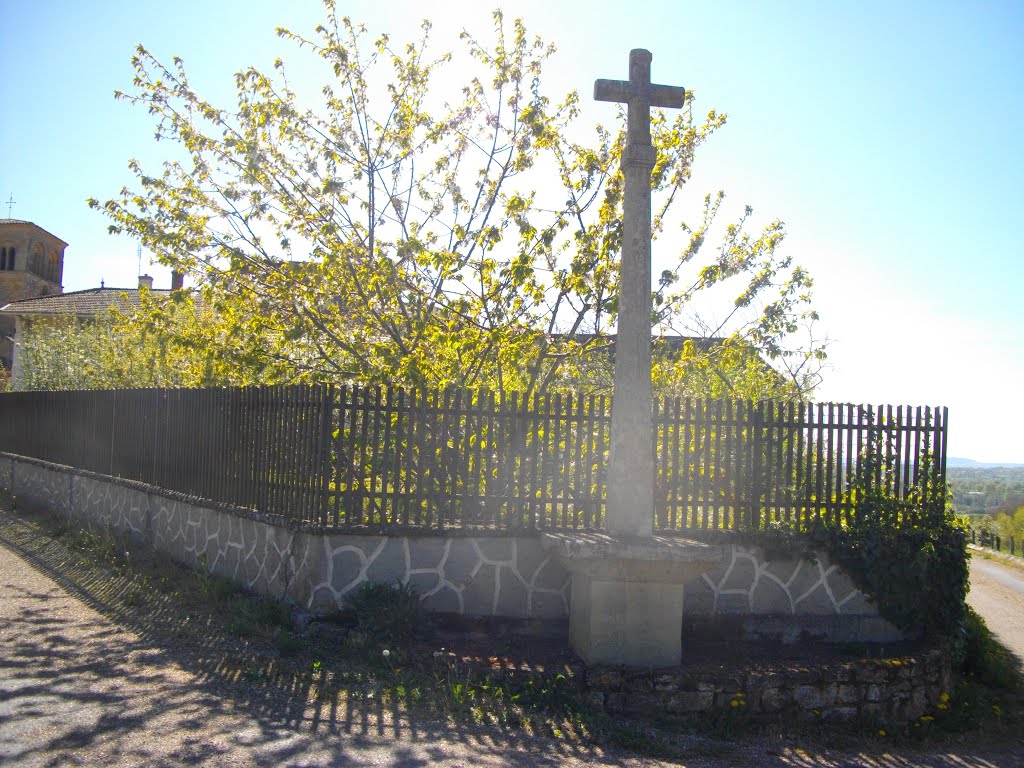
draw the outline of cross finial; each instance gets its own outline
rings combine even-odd
[[[10,194],[9,200],[5,202],[8,206],[8,218],[11,218],[11,210],[13,206],[16,202],[13,197],[13,193]]]

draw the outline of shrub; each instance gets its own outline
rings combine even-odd
[[[963,631],[968,583],[967,521],[955,514],[939,470],[925,445],[917,479],[902,497],[893,492],[897,452],[883,450],[878,431],[874,430],[858,462],[855,475],[845,496],[854,510],[846,521],[819,516],[808,522],[778,521],[755,533],[740,533],[740,540],[762,547],[768,560],[800,557],[813,561],[815,551],[825,551],[878,606],[879,613],[910,636],[954,636]]]

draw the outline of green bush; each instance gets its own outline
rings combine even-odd
[[[902,497],[893,492],[896,467],[895,451],[885,451],[875,430],[857,464],[856,473],[844,498],[854,510],[846,521],[819,515],[809,522],[776,521],[760,531],[738,533],[740,541],[761,547],[769,560],[798,558],[813,560],[817,551],[824,551],[847,572],[861,590],[877,604],[879,613],[910,636],[952,637],[963,630],[968,582],[967,521],[955,514],[937,464],[932,459],[927,445],[921,454],[917,480]]]

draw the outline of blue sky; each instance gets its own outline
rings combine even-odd
[[[760,223],[782,217],[791,232],[785,248],[815,276],[816,302],[832,344],[821,400],[950,406],[950,453],[986,461],[1024,461],[1024,249],[1019,235],[1024,173],[1024,6],[1014,3],[671,2],[546,2],[527,0],[505,8],[560,49],[547,73],[554,91],[580,90],[586,123],[611,122],[609,107],[589,101],[594,78],[624,78],[629,49],[642,46],[652,51],[654,80],[693,89],[700,111],[713,107],[729,114],[729,123],[699,156],[689,192],[695,205],[708,192],[724,189],[733,214],[751,204]],[[106,219],[85,207],[86,197],[110,198],[131,179],[126,162],[134,156],[152,167],[164,156],[145,114],[113,99],[113,90],[130,88],[132,49],[141,41],[163,61],[181,55],[197,89],[215,100],[230,98],[233,72],[250,64],[265,68],[280,54],[291,64],[305,58],[273,35],[278,24],[309,32],[321,14],[318,0],[225,0],[164,2],[0,1],[0,201],[15,197],[11,216],[34,221],[68,242],[65,289],[136,283],[136,244],[106,235]],[[487,34],[488,4],[359,0],[339,3],[340,11],[404,41],[424,16],[434,21],[438,45],[451,47],[460,28]],[[170,278],[143,258],[143,267],[163,286]]]

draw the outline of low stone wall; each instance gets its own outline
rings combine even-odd
[[[845,720],[862,719],[868,722],[908,722],[935,710],[943,693],[951,691],[952,676],[950,658],[946,649],[933,649],[917,655],[891,659],[866,659],[812,666],[775,666],[771,668],[699,669],[685,667],[669,670],[637,671],[614,667],[592,667],[586,670],[584,683],[591,703],[613,714],[683,720],[718,711],[722,716],[740,719],[794,718],[800,720]]]
[[[571,580],[559,563],[541,548],[539,537],[453,531],[441,534],[430,531],[383,536],[336,532],[189,497],[136,482],[122,480],[0,452],[0,485],[24,502],[40,505],[80,521],[133,535],[193,567],[206,567],[258,592],[287,597],[315,615],[340,609],[349,593],[365,581],[413,583],[428,610],[470,616],[499,616],[518,619],[563,620],[567,618]],[[742,619],[746,635],[796,640],[808,633],[831,640],[889,641],[899,636],[837,567],[822,557],[815,564],[805,561],[769,562],[758,549],[727,545],[720,565],[685,588],[684,620],[705,626]]]
[[[879,616],[877,608],[856,586],[850,577],[829,559],[827,553],[817,553],[815,560],[768,560],[760,548],[730,544],[724,546],[723,558],[717,566],[685,586],[684,611],[689,626],[707,631],[716,627],[737,631],[747,640],[769,640],[792,643],[802,639],[824,640],[831,642],[895,642],[903,639],[902,633],[891,623]]]
[[[569,576],[541,547],[537,537],[438,534],[381,536],[315,531],[275,518],[194,499],[146,485],[0,453],[0,485],[14,494],[20,503],[40,506],[89,524],[132,535],[192,567],[205,567],[258,592],[287,597],[313,614],[326,614],[341,608],[348,594],[366,581],[413,583],[428,610],[470,616],[499,616],[521,619],[563,620],[568,616]]]

